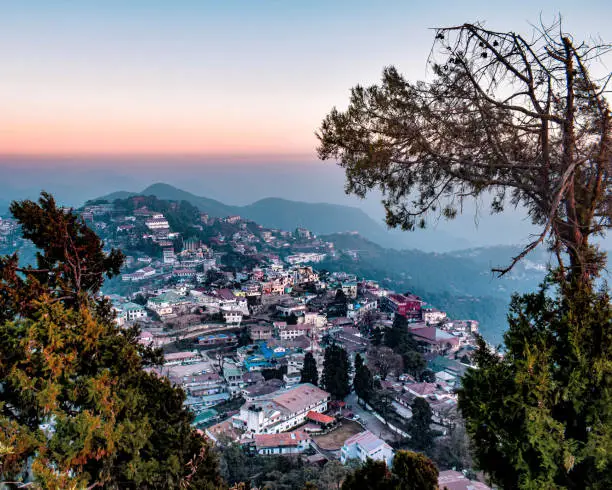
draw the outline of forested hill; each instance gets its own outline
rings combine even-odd
[[[340,232],[353,231],[382,246],[403,249],[417,248],[431,250],[448,250],[460,248],[468,244],[443,232],[436,232],[435,239],[428,235],[420,234],[400,233],[388,230],[383,223],[373,219],[360,209],[355,207],[325,203],[308,203],[276,198],[266,198],[245,206],[234,206],[225,204],[219,201],[194,194],[163,183],[158,183],[150,186],[140,192],[119,191],[96,199],[111,201],[135,195],[154,196],[160,199],[178,201],[187,201],[210,216],[223,218],[232,215],[238,215],[255,221],[265,227],[291,230],[300,227],[307,228],[318,234],[327,234]]]
[[[546,252],[535,252],[525,261],[517,265],[516,269],[503,278],[499,278],[491,272],[491,268],[507,264],[520,249],[513,247],[495,247],[472,249],[442,254],[427,253],[416,250],[399,251],[382,247],[356,234],[339,233],[321,237],[327,241],[333,242],[337,250],[352,251],[334,260],[327,260],[319,266],[332,271],[341,270],[377,280],[399,291],[411,291],[421,296],[433,306],[447,311],[452,317],[477,319],[481,322],[483,335],[492,342],[499,342],[506,325],[508,306],[512,293],[534,291],[544,276],[548,257]]]

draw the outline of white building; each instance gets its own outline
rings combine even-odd
[[[288,431],[304,423],[309,410],[322,413],[327,410],[330,397],[329,393],[309,383],[303,383],[282,392],[277,392],[254,401],[245,403],[241,408],[240,413],[233,417],[233,426],[253,434],[260,434],[264,433],[275,434]]]
[[[220,308],[223,315],[224,319],[227,324],[240,325],[243,317],[243,314],[241,310],[233,308],[224,308]]]
[[[294,454],[301,453],[310,446],[311,438],[306,432],[298,430],[298,431],[276,434],[257,434],[253,437],[256,450],[260,455],[279,454]]]
[[[357,459],[364,463],[369,459],[383,461],[391,468],[394,455],[394,451],[387,443],[377,437],[371,432],[366,430],[353,436],[346,440],[341,450],[341,463],[346,464],[349,459]]]
[[[126,320],[129,322],[133,322],[148,316],[144,307],[135,303],[130,302],[120,306],[125,315]]]
[[[163,263],[166,264],[173,264],[176,262],[176,258],[174,250],[174,248],[170,247],[163,249]]]
[[[422,317],[425,322],[429,324],[436,324],[446,319],[447,315],[446,313],[437,309],[433,308],[422,308]]]
[[[161,230],[169,230],[169,224],[167,220],[163,214],[154,214],[153,216],[145,221],[145,225],[150,229],[154,231]]]

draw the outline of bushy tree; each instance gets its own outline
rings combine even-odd
[[[112,489],[177,488],[196,482],[201,489],[222,486],[216,460],[206,440],[191,428],[193,417],[183,406],[185,394],[166,379],[142,369],[160,362],[162,354],[138,344],[138,328],[120,330],[115,324],[109,303],[98,294],[104,279],[118,273],[122,260],[121,252],[104,253],[101,240],[71,213],[58,208],[50,195],[43,194],[38,204],[30,201],[11,204],[11,211],[21,224],[23,235],[38,247],[37,267],[19,268],[17,255],[0,259],[0,479],[28,480],[42,488],[75,488],[99,486]]]
[[[316,386],[318,385],[318,371],[316,361],[312,353],[310,352],[305,354],[304,360],[303,367],[301,371],[301,376],[300,383],[310,383]]]
[[[381,346],[383,347],[371,347],[367,353],[368,363],[372,368],[375,374],[379,376],[384,381],[390,373],[394,372],[399,375],[402,372],[403,368],[402,356],[394,352],[392,348]]]
[[[504,336],[505,350],[503,357],[494,352],[481,339],[473,360],[478,368],[467,372],[459,392],[459,405],[474,446],[476,463],[502,488],[581,488],[602,489],[612,487],[612,340],[612,315],[608,291],[594,292],[577,289],[571,297],[559,293],[554,294],[544,286],[539,292],[515,297],[511,305],[508,330]]]
[[[346,478],[342,486],[342,490],[395,490],[396,486],[392,475],[384,461],[376,461],[368,459],[363,465]]]
[[[438,471],[433,462],[423,454],[400,450],[394,457],[391,471],[384,461],[376,461],[369,459],[359,468],[346,478],[341,490],[365,490],[369,489],[376,490],[438,490]]]
[[[345,398],[350,392],[350,363],[346,351],[341,347],[333,343],[325,349],[323,370],[322,379],[322,387],[331,394],[334,399],[341,400]]]
[[[438,470],[431,460],[421,453],[416,453],[411,451],[399,450],[395,455],[393,459],[392,472],[397,483],[397,487],[403,490],[438,490]]]

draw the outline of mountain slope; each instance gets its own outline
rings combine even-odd
[[[325,234],[348,231],[355,231],[367,238],[383,246],[399,248],[415,248],[422,244],[422,237],[406,233],[396,234],[389,232],[385,227],[374,220],[359,208],[335,204],[298,202],[277,198],[266,198],[246,206],[232,206],[182,190],[168,184],[158,183],[150,186],[138,193],[129,193],[122,191],[99,198],[111,201],[117,198],[124,198],[130,195],[152,195],[165,200],[188,201],[203,212],[215,217],[226,217],[230,215],[239,215],[252,220],[266,227],[292,230],[298,227],[305,227],[318,234]]]

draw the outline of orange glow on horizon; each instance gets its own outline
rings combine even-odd
[[[294,138],[280,137],[275,128],[257,128],[257,132],[240,130],[236,133],[219,128],[204,128],[200,130],[191,128],[109,126],[93,124],[67,124],[64,120],[62,125],[32,124],[3,124],[0,128],[0,154],[5,155],[49,156],[70,155],[184,155],[203,155],[219,157],[252,156],[315,156],[316,139],[312,133],[310,138]]]

